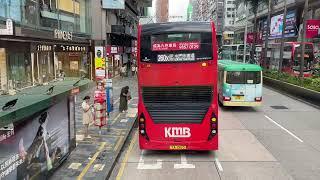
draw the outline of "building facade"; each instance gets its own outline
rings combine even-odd
[[[235,33],[235,42],[243,42],[244,38],[244,33],[245,23],[247,19],[248,33],[256,33],[257,37],[257,44],[264,44],[265,39],[267,31],[270,30],[268,41],[271,43],[277,43],[281,42],[281,38],[282,30],[281,33],[278,27],[277,29],[277,19],[282,18],[285,5],[283,0],[272,0],[271,19],[270,26],[267,28],[268,5],[262,2],[259,4],[257,14],[257,32],[255,32],[254,27],[254,14],[253,14],[250,6],[248,6],[248,15],[244,10],[244,4],[241,4],[238,6],[235,21],[236,30]],[[287,0],[287,5],[286,28],[284,37],[286,41],[300,41],[301,37],[303,18],[304,0]],[[309,0],[309,4],[308,19],[320,19],[320,0]],[[319,38],[313,38],[306,41],[315,42],[315,46],[316,50],[320,48],[318,44]],[[247,14],[248,18],[245,18]],[[280,24],[284,24],[281,21]]]
[[[114,7],[110,6],[110,0],[104,0],[102,4],[100,0],[91,0],[92,12],[91,16],[96,18],[92,19],[93,28],[92,31],[92,43],[94,47],[92,53],[94,53],[95,47],[100,47],[104,50],[103,55],[107,63],[106,70],[107,68],[107,76],[110,78],[119,75],[120,66],[124,65],[128,65],[128,69],[131,64],[136,62],[136,50],[137,29],[139,22],[139,17],[146,16],[147,11],[146,7],[152,7],[152,0],[118,0],[118,2],[122,2],[119,7]]]
[[[168,22],[169,14],[169,0],[156,0],[156,22],[159,23],[164,22]]]
[[[91,18],[90,13],[91,9],[89,0],[13,0],[9,1],[0,1],[0,84],[1,90],[6,91],[10,89],[19,89],[45,83],[55,79],[63,71],[66,76],[75,77],[85,76],[90,78],[91,59],[90,54]]]
[[[235,0],[225,0],[224,3],[225,4],[224,7],[224,27],[231,28],[234,26],[234,20],[236,12],[236,9]]]
[[[222,36],[224,28],[225,21],[224,20],[224,12],[225,14],[224,7],[224,0],[194,0],[192,1],[193,7],[193,11],[192,20],[195,21],[212,21],[215,23],[217,35],[217,39],[220,46],[222,43]]]

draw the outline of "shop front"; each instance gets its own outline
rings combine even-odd
[[[54,65],[53,60],[53,46],[49,44],[44,44],[32,43],[31,46],[31,56],[32,66],[34,70],[33,72],[32,70],[33,81],[33,85],[41,84],[49,82],[55,79]]]
[[[91,70],[90,72],[91,66],[89,48],[88,46],[76,45],[55,44],[57,45],[54,45],[54,60],[56,68],[56,74],[58,75],[62,72],[64,73],[66,77],[83,77],[90,78],[91,74]]]
[[[122,53],[122,47],[107,45],[106,47],[106,51],[108,67],[108,78],[111,78],[116,76],[120,74],[119,70],[122,65],[123,58]]]
[[[4,41],[0,41],[0,64],[1,64],[0,68],[1,90],[6,91],[9,89],[19,89],[31,86],[33,85],[33,78],[32,74],[33,70],[32,61],[30,55],[30,43],[20,42]]]

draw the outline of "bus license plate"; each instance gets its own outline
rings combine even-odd
[[[244,100],[244,96],[234,96],[234,99],[237,100]]]
[[[173,145],[169,146],[169,149],[172,150],[186,150],[187,148],[187,146],[177,145]]]

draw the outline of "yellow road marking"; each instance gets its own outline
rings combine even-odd
[[[138,130],[133,137],[133,139],[130,144],[123,160],[121,164],[121,166],[118,173],[116,177],[116,180],[121,180],[122,175],[123,177],[124,170],[130,154],[137,139],[137,134]]]
[[[98,156],[102,151],[104,148],[106,144],[106,142],[102,142],[96,153],[94,155],[89,162],[82,171],[80,175],[77,178],[77,180],[82,180],[82,179],[92,165],[94,161],[95,161]]]
[[[124,137],[122,136],[120,136],[119,139],[116,144],[114,148],[114,152],[115,151],[119,148],[120,144],[122,141]]]

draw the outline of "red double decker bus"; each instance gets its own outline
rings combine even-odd
[[[216,34],[214,24],[209,22],[182,22],[180,23],[168,23],[150,24],[139,26],[138,31],[138,79],[139,97],[138,110],[139,132],[139,143],[141,149],[160,150],[218,150],[218,129],[217,78],[217,49]]]
[[[300,63],[302,51],[301,53],[301,48],[302,43],[300,42],[285,42],[284,45],[282,67],[281,71],[293,75],[298,76],[300,73]],[[279,69],[280,61],[280,43],[274,43],[268,45],[267,55],[266,60],[266,65],[268,69],[278,70]],[[313,43],[305,42],[305,51],[304,58],[305,56],[303,72],[304,72],[304,77],[310,77],[312,74],[312,70],[313,70],[316,63],[314,54],[314,50]]]

